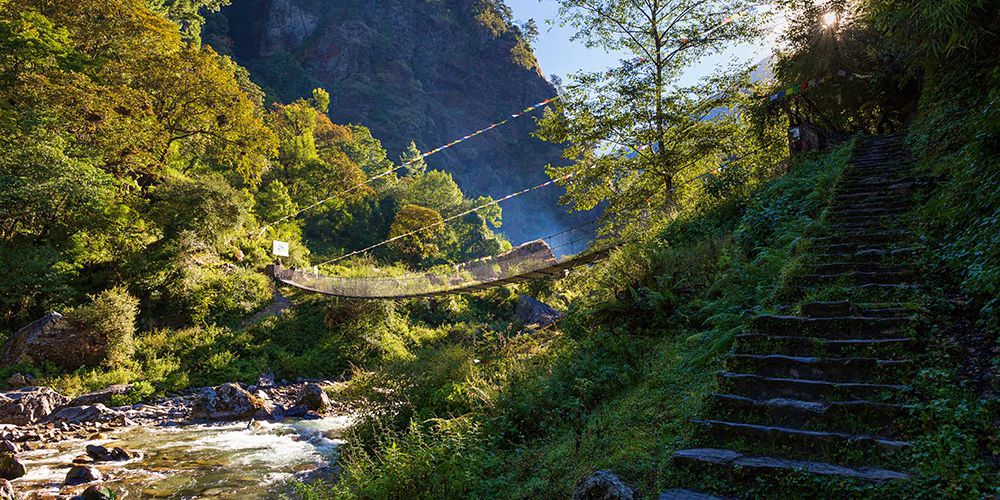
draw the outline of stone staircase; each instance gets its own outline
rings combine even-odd
[[[904,305],[906,294],[917,286],[911,264],[913,250],[906,245],[909,235],[898,219],[907,209],[913,182],[906,177],[910,161],[899,137],[887,136],[862,140],[840,182],[826,219],[830,234],[814,239],[804,258],[803,272],[790,280],[791,293],[801,297],[821,291],[823,302],[807,302],[781,309],[799,314],[758,316],[748,332],[738,336],[733,351],[725,358],[725,371],[718,374],[719,393],[711,395],[702,419],[694,420],[697,448],[677,451],[672,460],[704,488],[708,477],[729,491],[740,491],[740,483],[767,481],[768,476],[827,476],[848,481],[877,482],[907,479],[909,474],[897,466],[899,454],[911,445],[895,425],[906,413],[911,388],[906,384],[917,369],[909,359],[918,345],[911,335],[915,325],[914,313]],[[661,495],[661,500],[716,498],[687,490],[672,490]],[[789,498],[788,493],[775,488],[766,497]]]

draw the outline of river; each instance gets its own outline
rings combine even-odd
[[[103,484],[129,498],[197,499],[254,499],[273,498],[288,490],[290,482],[303,475],[334,463],[343,434],[351,422],[349,417],[337,416],[318,420],[263,423],[249,430],[246,423],[169,427],[137,427],[120,429],[94,440],[74,439],[53,444],[45,449],[20,453],[19,458],[27,467],[27,475],[13,482],[15,489],[29,498],[40,498],[58,494],[79,493],[88,485],[70,489],[62,486],[74,458],[84,455],[86,444],[98,444],[110,447],[118,446],[143,454],[142,458],[127,462],[98,464],[97,468],[107,477]]]

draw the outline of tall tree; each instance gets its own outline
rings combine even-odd
[[[606,217],[610,221],[641,205],[653,202],[669,212],[676,206],[681,181],[741,149],[735,130],[740,119],[738,114],[724,112],[740,101],[736,83],[746,83],[742,75],[711,78],[694,87],[683,87],[681,81],[684,71],[699,60],[734,43],[756,37],[764,15],[751,10],[753,3],[741,0],[559,0],[562,23],[578,30],[574,37],[588,46],[635,56],[608,72],[578,72],[567,87],[556,112],[545,113],[538,135],[548,141],[567,144],[564,155],[573,164],[549,169],[554,178],[576,173],[566,181],[568,200],[579,210],[587,210],[607,201]]]

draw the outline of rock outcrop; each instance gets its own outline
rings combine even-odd
[[[98,404],[108,404],[113,397],[126,394],[134,387],[130,384],[117,384],[98,391],[96,391],[79,396],[70,401],[66,406],[88,406]]]
[[[574,490],[573,496],[573,500],[636,500],[640,497],[638,491],[624,482],[616,475],[610,471],[604,470],[600,470],[593,473],[581,481]]]
[[[0,394],[0,423],[20,425],[25,425],[37,422],[51,414],[57,408],[65,404],[69,400],[50,388],[44,387],[28,387]]]
[[[22,477],[26,474],[26,468],[16,457],[14,453],[10,452],[2,452],[0,455],[0,478],[7,480],[13,480]]]
[[[20,363],[36,363],[47,362],[67,370],[71,370],[84,366],[96,365],[105,358],[107,346],[107,340],[75,325],[58,312],[50,312],[41,318],[25,326],[9,337],[0,350],[0,366],[10,366]]]
[[[97,469],[93,467],[81,465],[76,465],[71,468],[66,477],[65,484],[70,486],[74,486],[103,480],[104,478],[103,474]]]
[[[331,405],[330,399],[322,387],[316,384],[308,384],[303,387],[295,406],[300,406],[312,411],[321,412],[328,411]]]
[[[53,422],[61,422],[77,424],[81,423],[110,422],[120,419],[122,415],[119,411],[109,408],[103,404],[98,403],[94,405],[76,406],[68,406],[55,411],[46,417],[46,421]]]
[[[563,314],[549,306],[531,297],[525,295],[521,295],[518,300],[516,311],[516,316],[519,322],[523,325],[530,328],[544,328],[560,320],[563,316]]]
[[[17,500],[17,496],[14,489],[12,484],[8,480],[4,479],[0,479],[0,500]]]
[[[258,419],[271,419],[274,408],[265,401],[247,391],[234,382],[214,388],[205,389],[201,396],[195,402],[192,409],[192,418],[203,420],[235,420]]]
[[[86,452],[89,457],[96,462],[118,462],[131,460],[137,456],[136,454],[124,449],[120,447],[116,447],[112,449],[98,445],[86,445]]]
[[[425,1],[421,0],[242,0],[221,11],[228,21],[212,24],[217,28],[228,25],[228,32],[205,32],[205,42],[223,53],[231,53],[266,91],[285,102],[308,96],[315,86],[331,90],[330,116],[335,122],[364,124],[385,145],[391,159],[397,159],[412,139],[423,151],[445,144],[556,94],[533,61],[512,57],[518,40],[515,29],[492,31],[477,19],[479,2],[472,0]],[[547,180],[544,165],[560,161],[561,148],[530,136],[535,127],[531,117],[513,122],[427,159],[429,168],[449,171],[466,194],[498,196]],[[561,187],[534,192],[505,202],[503,230],[515,244],[540,237],[583,220],[587,215],[568,215],[558,203]]]

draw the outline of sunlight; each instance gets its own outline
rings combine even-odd
[[[836,12],[830,11],[822,16],[822,23],[824,28],[831,28],[835,26],[838,22],[839,18]]]

